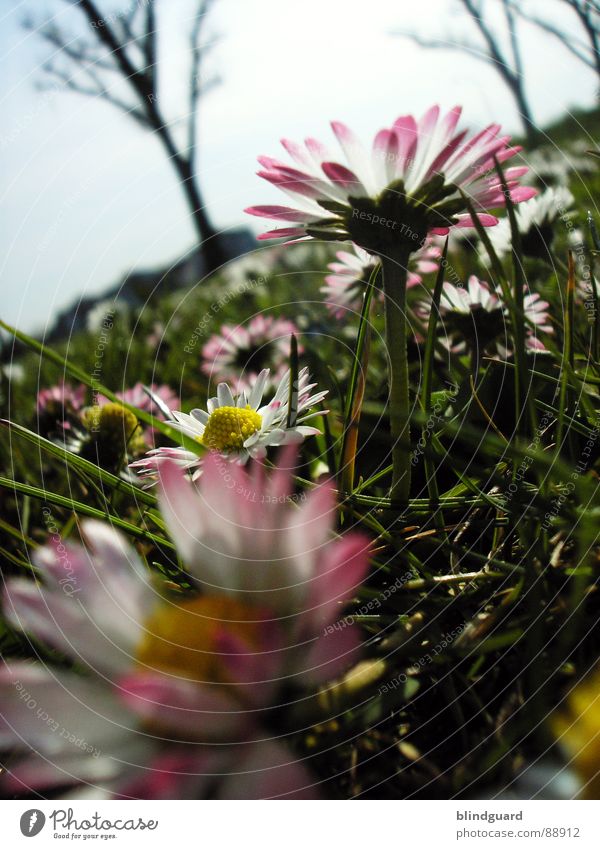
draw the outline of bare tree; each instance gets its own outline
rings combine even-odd
[[[591,69],[600,77],[600,5],[592,0],[558,0],[562,5],[570,8],[577,18],[584,32],[585,37],[584,41],[568,34],[562,28],[546,18],[542,18],[527,11],[523,3],[516,0],[511,0],[511,4],[516,15],[558,39],[567,50]]]
[[[393,34],[409,38],[420,46],[427,48],[458,50],[489,64],[496,70],[510,91],[516,103],[526,136],[529,142],[533,141],[537,132],[531,108],[525,90],[522,55],[518,36],[515,10],[511,0],[469,0],[457,0],[476,28],[480,37],[479,42],[463,39],[455,40],[425,37],[412,31],[400,30]],[[494,2],[501,7],[504,23],[504,32],[500,34],[490,17],[490,9]]]
[[[54,49],[54,53],[43,66],[48,78],[77,93],[102,99],[123,112],[158,138],[177,176],[190,211],[207,270],[213,270],[221,265],[225,258],[222,244],[206,210],[199,184],[197,168],[197,135],[199,104],[201,99],[219,80],[214,76],[204,76],[202,64],[212,44],[204,41],[204,31],[208,13],[216,0],[198,0],[189,37],[190,65],[188,85],[188,113],[182,120],[184,127],[184,141],[165,116],[159,91],[159,69],[157,55],[156,0],[136,0],[121,12],[103,13],[94,0],[62,0],[83,15],[89,31],[86,36],[71,36],[52,20],[36,27],[32,21],[25,21],[25,27],[34,30]]]

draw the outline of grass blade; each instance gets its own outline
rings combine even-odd
[[[422,406],[427,421],[429,421],[432,410],[432,398],[433,370],[435,343],[438,316],[448,252],[448,237],[445,242],[437,274],[433,293],[428,325],[423,369],[422,392]],[[429,452],[424,455],[424,467],[428,492],[432,502],[439,502],[439,491],[437,483],[435,463]],[[437,508],[434,512],[434,522],[439,531],[443,530],[445,524],[443,514]],[[431,441],[431,429],[426,424],[421,433],[426,445]]]
[[[365,348],[368,342],[368,327],[370,308],[376,284],[381,272],[381,267],[379,263],[372,271],[364,294],[350,379],[346,397],[343,428],[342,446],[338,471],[341,489],[344,490],[344,464],[347,460],[349,449],[348,444],[357,434],[358,425],[364,392],[363,386],[363,397],[357,407],[356,396],[358,391],[365,352]],[[354,457],[352,463],[352,477],[353,479]]]
[[[171,549],[175,548],[174,544],[169,540],[123,520],[108,514],[103,511],[66,497],[35,486],[23,483],[4,477],[0,477],[0,487],[16,493],[20,493],[55,505],[88,517],[106,521],[130,535],[143,540]]]
[[[136,500],[155,507],[157,503],[156,497],[147,491],[143,490],[105,470],[90,461],[76,455],[57,444],[31,431],[23,426],[7,420],[0,420],[0,426],[8,429],[11,433],[21,437],[57,459],[64,460],[66,464],[83,473],[94,478],[98,479],[113,491],[117,490],[131,496]]]
[[[99,393],[133,413],[139,420],[159,431],[172,440],[200,456],[200,443],[160,420],[145,411],[141,410],[121,399],[111,390],[91,377],[82,369],[72,363],[72,362],[25,333],[0,320],[0,327],[14,336],[42,357],[46,357],[80,382],[89,387],[95,392]]]
[[[290,340],[290,364],[289,381],[288,404],[287,427],[290,428],[295,426],[298,412],[298,376],[299,368],[298,347],[296,337],[292,334]]]

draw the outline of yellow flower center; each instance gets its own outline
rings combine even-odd
[[[211,684],[235,683],[228,678],[217,645],[218,634],[225,632],[243,639],[251,651],[260,649],[263,621],[261,611],[226,596],[202,596],[179,602],[164,602],[157,608],[146,622],[146,632],[137,652],[138,662],[146,668],[168,672],[199,682]]]
[[[216,409],[210,416],[206,425],[202,441],[210,449],[218,451],[231,451],[240,450],[246,440],[260,429],[262,417],[248,405],[244,408],[225,406]]]
[[[94,406],[84,409],[82,418],[85,426],[92,432],[99,432],[104,436],[115,438],[124,436],[128,439],[138,427],[138,420],[133,413],[117,403],[109,402],[102,406]]]
[[[143,431],[136,416],[119,403],[109,402],[100,407],[96,405],[85,409],[82,415],[83,424],[94,438],[102,446],[105,459],[113,458],[111,462],[115,462],[123,456],[125,449],[128,454],[135,455],[143,452],[146,448]]]

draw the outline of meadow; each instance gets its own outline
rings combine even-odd
[[[346,127],[334,128],[342,148],[315,173],[309,150],[286,146],[294,165],[263,157],[265,179],[294,195],[299,207],[251,207],[284,230],[187,288],[171,288],[167,274],[143,307],[103,301],[86,316],[87,327],[52,345],[3,323],[5,356],[1,389],[0,548],[4,593],[0,623],[3,793],[58,798],[467,798],[598,798],[598,625],[600,402],[600,293],[595,274],[600,242],[596,199],[600,190],[597,111],[573,115],[540,132],[537,144],[514,150],[498,129],[458,137],[458,116],[425,109],[415,122],[405,115],[378,136],[372,153],[363,155]]]

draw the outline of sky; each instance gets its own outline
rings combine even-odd
[[[403,27],[450,40],[467,33],[454,1],[370,0],[216,0],[207,31],[218,39],[212,51],[209,69],[219,73],[223,83],[202,101],[199,126],[201,182],[209,212],[218,227],[225,230],[244,224],[257,232],[261,222],[243,215],[243,207],[258,203],[281,202],[280,193],[256,176],[256,155],[278,155],[282,136],[300,140],[311,134],[332,144],[331,119],[343,120],[368,141],[376,131],[404,113],[420,114],[435,101],[447,107],[462,103],[466,123],[475,128],[495,120],[514,133],[521,128],[511,97],[493,70],[476,59],[452,50],[426,51],[392,33]],[[188,252],[195,238],[178,184],[157,140],[106,103],[60,90],[40,91],[39,84],[45,80],[42,66],[52,50],[21,23],[29,13],[38,22],[51,18],[75,33],[84,32],[79,13],[61,0],[0,0],[0,98],[3,120],[0,132],[0,232],[1,318],[27,331],[43,332],[58,311],[83,295],[100,294],[132,271],[166,266]],[[521,30],[527,88],[537,122],[543,124],[573,108],[593,105],[599,81],[556,40],[526,26]],[[159,12],[161,97],[173,121],[185,114],[186,40],[193,0],[157,0]],[[566,31],[575,25],[559,0],[545,0],[537,5]],[[97,2],[109,15],[137,1]]]

